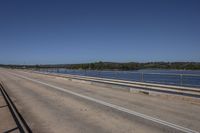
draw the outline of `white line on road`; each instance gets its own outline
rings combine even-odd
[[[94,98],[90,97],[77,93],[74,92],[63,88],[59,87],[43,82],[30,78],[14,73],[12,73],[8,72],[11,74],[21,78],[29,80],[33,82],[48,86],[55,89],[71,94],[77,96],[97,103],[105,106],[110,107],[117,110],[133,115],[144,119],[149,120],[156,123],[173,128],[183,132],[190,133],[199,133],[198,131],[192,130],[175,124],[162,120],[146,115],[123,107],[113,104],[102,101]]]

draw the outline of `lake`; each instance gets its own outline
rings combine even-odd
[[[170,85],[184,86],[200,88],[200,71],[198,70],[155,70],[149,69],[130,71],[109,71],[89,70],[81,70],[61,69],[40,69],[40,71],[50,72],[53,73],[57,73],[68,74],[85,76],[98,77],[104,78],[117,79],[131,81],[137,81],[141,82],[154,83]]]

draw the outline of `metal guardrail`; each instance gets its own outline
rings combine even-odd
[[[164,73],[151,73],[139,72],[121,71],[105,71],[87,70],[79,70],[61,69],[39,69],[39,71],[48,72],[52,72],[59,73],[76,75],[87,76],[97,77],[104,78],[118,79],[121,80],[134,81],[150,83],[164,84],[169,85],[184,86],[191,87],[195,87],[199,88],[200,86],[200,75],[196,74],[182,74]]]
[[[144,92],[149,94],[149,93],[153,94],[154,93],[163,93],[174,94],[179,95],[192,97],[196,98],[200,98],[200,90],[199,88],[187,87],[181,86],[167,85],[151,83],[138,82],[134,81],[119,80],[115,79],[102,78],[86,76],[74,75],[66,74],[54,73],[46,72],[32,71],[28,71],[31,72],[46,75],[59,77],[64,78],[66,78],[73,81],[82,81],[80,80],[87,81],[84,83],[94,84],[92,83],[97,83],[111,85],[115,85],[127,88],[122,90],[127,90],[131,92],[134,91]]]

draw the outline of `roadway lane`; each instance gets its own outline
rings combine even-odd
[[[97,87],[97,86],[74,82],[59,78],[49,76],[18,71],[5,70],[1,69],[0,72],[0,78],[6,85],[6,89],[11,96],[16,99],[16,104],[31,127],[34,132],[111,132],[173,132],[171,131],[177,132],[178,131],[171,128],[154,123],[148,120],[143,119],[112,108],[107,107],[89,100],[58,90],[49,86],[31,81],[17,75],[25,76],[25,77],[69,90],[79,94],[109,103],[135,111],[179,125],[193,130],[200,131],[199,125],[200,123],[200,108],[199,104],[188,101],[181,101],[175,98],[172,99],[167,97],[156,97],[119,91],[103,87]]]

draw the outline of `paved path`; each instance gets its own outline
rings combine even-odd
[[[184,131],[191,132],[200,131],[200,103],[180,99],[173,97],[160,97],[129,93],[116,90],[109,88],[74,82],[61,78],[44,75],[25,72],[14,70],[0,69],[0,80],[4,82],[6,91],[7,91],[11,98],[15,99],[15,104],[33,131],[34,132],[60,132],[83,133],[102,133],[107,132],[120,133],[124,132],[125,133],[132,132],[136,133],[157,132],[179,132]],[[161,124],[164,120],[168,124],[175,124],[174,127],[169,125]],[[139,113],[145,116],[139,116],[135,113]],[[161,120],[161,122],[154,122],[157,120]],[[155,121],[150,119],[155,117]]]

